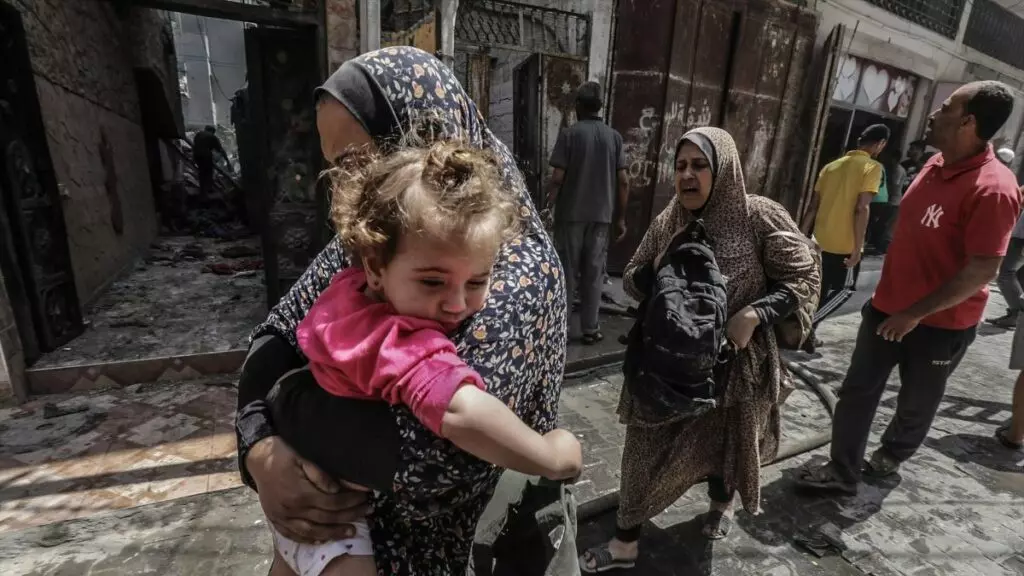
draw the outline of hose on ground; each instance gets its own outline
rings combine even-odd
[[[817,395],[825,407],[830,418],[833,416],[838,399],[829,387],[800,363],[784,360],[784,364],[793,376],[809,386]],[[821,433],[781,447],[775,459],[764,465],[773,465],[798,456],[827,445],[831,440],[831,429]],[[577,512],[577,522],[584,522],[604,514],[618,507],[619,501],[619,491],[617,490],[580,505]]]

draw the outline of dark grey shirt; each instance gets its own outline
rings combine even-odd
[[[565,170],[563,183],[556,199],[555,218],[561,222],[579,222],[612,223],[617,185],[617,170],[626,168],[622,136],[599,118],[581,120],[572,126],[560,132],[549,162],[551,166]]]

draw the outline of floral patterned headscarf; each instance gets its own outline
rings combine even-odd
[[[542,231],[542,226],[521,173],[507,147],[491,132],[477,108],[449,68],[425,51],[413,47],[402,46],[384,48],[364,54],[343,64],[315,93],[319,99],[327,93],[342,103],[364,127],[382,150],[405,143],[419,144],[443,140],[459,139],[473,146],[493,152],[506,183],[518,198],[527,233]]]

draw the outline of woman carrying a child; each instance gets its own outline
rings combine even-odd
[[[318,92],[317,119],[324,156],[346,176],[336,180],[332,213],[340,232],[258,329],[239,384],[239,457],[244,479],[256,489],[275,534],[275,574],[308,573],[371,573],[405,575],[465,574],[475,526],[501,472],[494,464],[554,478],[572,477],[580,465],[579,445],[571,435],[555,429],[566,336],[565,293],[558,260],[508,150],[491,133],[450,71],[427,53],[400,46],[370,53],[344,64]],[[401,149],[412,131],[425,143],[422,149]]]
[[[740,158],[732,136],[718,128],[698,128],[682,136],[675,149],[674,198],[652,223],[623,275],[624,288],[638,300],[643,300],[661,258],[675,236],[696,218],[702,219],[710,237],[715,259],[726,281],[728,317],[726,333],[736,353],[723,368],[717,388],[725,390],[716,408],[698,417],[656,425],[643,421],[628,388],[624,385],[619,407],[620,420],[626,425],[616,536],[609,543],[587,550],[579,560],[585,574],[634,566],[638,553],[638,541],[643,523],[665,510],[695,484],[707,478],[710,509],[703,522],[703,535],[710,539],[723,539],[730,530],[734,495],[738,493],[744,508],[751,513],[759,511],[760,465],[775,458],[779,443],[779,391],[785,377],[773,325],[797,311],[807,332],[811,321],[805,303],[819,291],[820,275],[808,244],[796,236],[800,231],[785,209],[770,199],[746,193]]]

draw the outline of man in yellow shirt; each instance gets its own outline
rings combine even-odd
[[[890,129],[882,123],[865,128],[858,141],[858,148],[825,166],[820,172],[815,188],[815,200],[818,205],[814,229],[814,237],[822,249],[821,302],[831,293],[842,289],[846,282],[848,269],[853,268],[855,281],[858,274],[869,217],[869,204],[879,191],[883,172],[881,164],[873,159],[884,150],[890,135]]]

